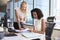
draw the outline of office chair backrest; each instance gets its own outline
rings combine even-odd
[[[45,33],[47,37],[51,38],[51,37],[53,30],[55,23],[48,23],[46,29],[45,28]]]

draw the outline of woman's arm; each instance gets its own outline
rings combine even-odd
[[[18,22],[18,26],[21,31],[20,22],[20,17],[19,19],[18,14],[16,10],[15,11],[15,15]]]
[[[42,19],[41,24],[41,29],[40,33],[43,34],[44,34],[45,30],[45,24],[44,19]]]

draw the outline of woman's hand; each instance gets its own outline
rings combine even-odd
[[[30,32],[34,32],[34,30],[27,30]]]
[[[19,28],[19,30],[23,30],[25,28]]]

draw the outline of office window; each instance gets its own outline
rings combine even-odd
[[[57,0],[57,11],[56,16],[56,20],[59,24],[60,26],[60,0]]]
[[[60,0],[57,0],[57,12],[56,17],[56,21],[59,21],[60,23],[60,17],[59,19],[60,15]]]
[[[26,24],[29,25],[33,25],[33,19],[31,17],[31,11],[33,8],[33,0],[26,0],[27,4],[27,17]]]
[[[6,12],[0,12],[0,17],[4,17],[5,13]]]
[[[13,1],[11,1],[10,4],[10,19],[13,19],[13,14],[14,12],[13,9],[14,11],[13,6]]]
[[[49,16],[56,16],[57,12],[57,0],[51,0],[51,4],[50,2],[51,6],[51,15]]]
[[[41,9],[43,13],[45,20],[49,15],[49,0],[36,0],[36,7]]]

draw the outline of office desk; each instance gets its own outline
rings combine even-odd
[[[38,38],[42,40],[44,40],[46,39],[41,36],[33,38],[27,38],[21,35],[21,33],[17,33],[16,32],[17,36],[11,37],[5,37],[1,40],[30,40]]]
[[[60,30],[60,27],[54,27],[54,30]]]
[[[22,34],[17,34],[17,36],[7,37],[5,37],[1,40],[32,40],[27,38],[26,38],[21,35]]]
[[[57,24],[54,26],[54,30],[60,30],[60,21],[56,21],[55,23]]]

